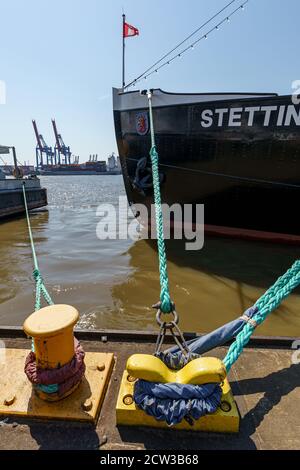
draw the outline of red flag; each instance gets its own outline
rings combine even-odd
[[[124,38],[131,37],[138,35],[139,35],[139,30],[135,27],[125,22],[124,23],[123,36]]]

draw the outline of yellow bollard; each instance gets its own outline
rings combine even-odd
[[[90,352],[85,353],[83,365],[83,351],[74,338],[73,329],[79,318],[79,313],[74,307],[66,305],[53,305],[42,309],[30,315],[25,321],[23,327],[26,334],[34,339],[34,356],[28,349],[7,349],[5,365],[0,364],[0,415],[9,416],[21,416],[32,418],[71,420],[96,423],[105,395],[113,368],[114,360],[114,353]],[[40,382],[48,384],[41,387]]]
[[[69,363],[73,358],[75,354],[75,350],[73,329],[79,318],[79,313],[74,307],[67,305],[51,305],[35,312],[26,319],[23,326],[25,333],[33,338],[36,364],[38,368],[49,370],[59,368]],[[56,393],[49,394],[36,388],[35,389],[36,394],[42,399],[48,401],[57,401],[70,395],[76,390],[80,383],[80,381],[61,396]]]
[[[71,361],[75,353],[73,329],[79,318],[79,313],[74,307],[67,305],[51,305],[33,313],[26,319],[23,326],[25,333],[33,338],[36,358],[37,366],[43,369],[49,369],[61,367]]]

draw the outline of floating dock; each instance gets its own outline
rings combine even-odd
[[[115,363],[97,425],[87,423],[60,421],[30,420],[18,417],[0,417],[0,449],[57,449],[82,450],[86,449],[119,450],[141,450],[145,449],[164,450],[267,449],[300,449],[300,410],[298,406],[300,398],[300,364],[293,364],[292,359],[294,338],[253,337],[244,352],[230,372],[229,379],[241,418],[239,434],[222,434],[121,426],[116,426],[116,406],[121,380],[128,357],[134,353],[153,354],[156,335],[152,332],[77,330],[75,334],[87,352],[114,353]],[[30,350],[30,340],[26,339],[21,327],[0,327],[0,338],[6,348],[26,349]],[[221,358],[226,354],[227,346],[213,350],[208,354]],[[185,338],[190,339],[196,335],[187,333]]]

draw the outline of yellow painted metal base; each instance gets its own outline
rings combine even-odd
[[[228,380],[225,378],[222,388],[223,393],[220,407],[215,413],[207,415],[194,422],[192,426],[184,420],[179,424],[171,427],[164,422],[158,421],[154,418],[148,415],[142,410],[137,407],[133,401],[134,384],[133,379],[129,376],[126,370],[123,375],[118,397],[116,410],[117,424],[131,426],[143,426],[192,431],[218,432],[223,433],[237,433],[239,430],[239,414]]]
[[[0,363],[0,415],[22,416],[32,418],[59,419],[66,420],[96,422],[98,418],[101,407],[112,371],[114,361],[114,357],[112,353],[87,352],[85,356],[86,371],[84,377],[76,391],[71,395],[58,402],[47,402],[39,398],[34,391],[24,372],[24,367],[25,359],[29,352],[28,350],[20,349],[5,349],[5,360]]]

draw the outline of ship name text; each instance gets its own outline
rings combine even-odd
[[[287,127],[293,125],[300,126],[300,107],[296,105],[281,105],[279,106],[273,105],[271,106],[260,106],[238,107],[210,109],[206,109],[201,112],[201,125],[203,128],[228,126],[229,127],[240,127],[245,125],[251,127],[257,124],[266,127],[271,125],[280,127],[281,126]]]

